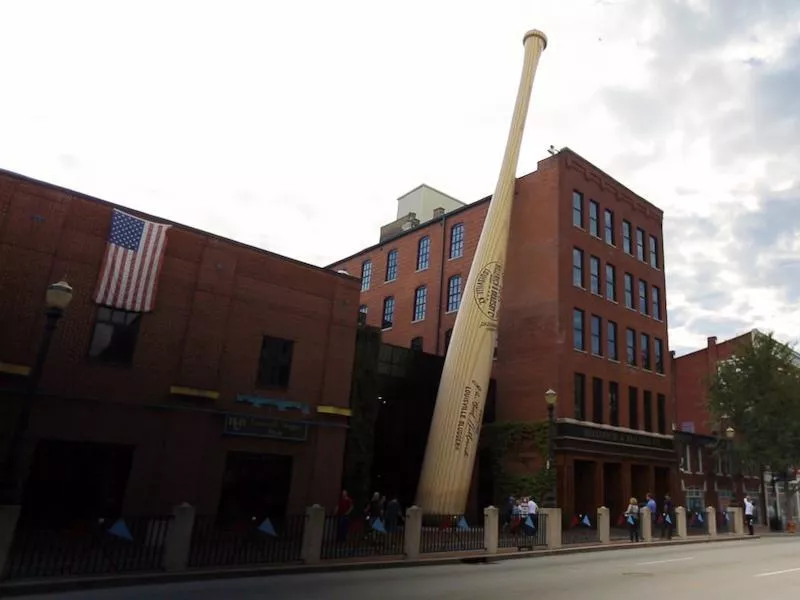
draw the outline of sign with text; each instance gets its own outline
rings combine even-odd
[[[308,427],[307,423],[302,423],[250,416],[229,414],[225,416],[223,434],[230,435],[271,438],[292,441],[307,441]]]
[[[644,434],[614,430],[590,427],[569,423],[559,423],[557,429],[557,437],[571,437],[597,441],[669,450],[673,450],[673,441],[668,438],[651,436]]]

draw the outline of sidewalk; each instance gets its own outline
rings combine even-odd
[[[713,538],[697,535],[685,539],[632,543],[625,541],[617,541],[606,544],[576,544],[549,550],[518,551],[509,548],[499,549],[497,554],[488,554],[484,552],[464,552],[438,553],[434,556],[428,555],[415,559],[405,559],[400,556],[379,556],[359,559],[327,560],[323,563],[313,564],[255,566],[228,568],[196,569],[174,572],[129,573],[91,577],[53,578],[8,582],[0,584],[0,597],[117,587],[245,577],[258,577],[293,574],[305,574],[393,568],[400,568],[467,563],[491,562],[548,556],[668,546],[758,540],[761,536],[720,536]]]

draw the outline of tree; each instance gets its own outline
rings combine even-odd
[[[791,346],[775,340],[772,333],[768,335],[757,333],[750,344],[743,345],[740,351],[730,359],[720,363],[710,385],[708,397],[708,408],[715,421],[721,424],[721,435],[729,426],[735,430],[735,440],[731,447],[734,459],[740,464],[744,461],[769,467],[773,473],[786,474],[790,467],[800,465],[800,369],[798,356]],[[790,501],[790,494],[786,493],[787,508]]]

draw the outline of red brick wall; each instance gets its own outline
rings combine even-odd
[[[30,366],[43,328],[43,299],[47,285],[65,276],[74,289],[74,298],[56,334],[41,385],[43,391],[65,397],[135,405],[176,403],[168,394],[170,384],[220,391],[221,399],[197,406],[218,411],[248,412],[248,408],[234,402],[236,394],[257,394],[317,405],[348,406],[359,298],[358,280],[179,226],[170,229],[155,310],[143,318],[133,364],[128,369],[91,364],[86,360],[96,307],[91,299],[109,231],[112,205],[5,172],[0,177],[0,361]],[[218,448],[248,447],[295,455],[299,466],[293,498],[298,508],[310,501],[332,503],[338,494],[345,429],[331,429],[321,433],[314,426],[308,444],[222,438],[217,430],[208,434]],[[290,382],[287,391],[258,390],[255,382],[261,339],[266,334],[296,340]],[[216,495],[224,453],[218,452],[202,470],[211,490],[196,493],[202,498]],[[45,414],[36,426],[57,436],[59,423]],[[255,414],[268,416],[273,409],[251,409]],[[66,415],[70,411],[62,407],[56,414]],[[177,426],[174,440],[182,439]]]

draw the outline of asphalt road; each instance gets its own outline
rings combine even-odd
[[[548,600],[617,600],[635,597],[651,600],[686,600],[720,598],[795,597],[800,591],[800,538],[773,537],[756,540],[613,551],[521,559],[478,565],[457,565],[306,575],[295,575],[148,586],[26,597],[44,600],[246,600],[267,598],[285,600],[352,600],[366,598],[385,600],[507,600],[541,598]]]

